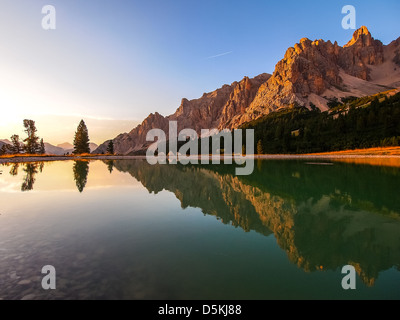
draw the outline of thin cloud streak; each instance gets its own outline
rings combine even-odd
[[[211,59],[227,55],[233,53],[233,51],[231,51],[223,53],[208,57],[205,59]]]

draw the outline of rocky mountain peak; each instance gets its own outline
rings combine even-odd
[[[262,74],[253,78],[245,77],[240,81],[227,85],[208,93],[204,93],[200,98],[191,100],[184,98],[175,113],[165,117],[157,113],[152,114],[128,134],[120,135],[114,139],[114,147],[117,153],[124,154],[130,154],[143,149],[147,145],[146,134],[151,128],[158,128],[168,132],[168,121],[178,121],[178,130],[185,128],[195,129],[199,133],[201,129],[234,129],[249,121],[257,119],[271,112],[285,108],[296,106],[304,106],[310,109],[313,105],[324,111],[328,109],[329,99],[336,99],[344,97],[369,95],[387,90],[391,87],[397,87],[400,82],[400,69],[395,67],[400,64],[400,40],[392,42],[389,46],[384,46],[379,40],[375,40],[367,28],[363,26],[354,32],[352,39],[343,47],[339,46],[337,42],[325,41],[321,39],[313,41],[307,38],[303,38],[292,47],[287,50],[282,60],[277,63],[272,76],[268,74]],[[104,152],[108,146],[106,142],[98,148],[97,152]]]
[[[383,42],[374,39],[368,29],[364,26],[354,32],[353,37],[343,48],[339,57],[338,58],[338,63],[348,74],[367,81],[371,80],[368,65],[381,65],[384,61]]]
[[[312,41],[307,38],[303,38],[292,47],[287,50],[283,59],[277,63],[273,76],[262,86],[248,109],[239,122],[243,123],[280,108],[297,105],[309,106],[310,102],[326,111],[327,101],[322,97],[330,88],[339,91],[346,90],[344,80],[341,76],[342,73],[367,81],[371,80],[369,65],[381,65],[384,61],[383,44],[378,40],[374,40],[366,26],[355,31],[353,37],[346,46],[340,47],[337,42],[325,41],[321,39]]]
[[[362,26],[353,33],[353,36],[351,40],[345,45],[344,44],[344,48],[352,46],[355,44],[359,45],[363,47],[370,46],[373,44],[373,39],[371,34],[366,26]]]

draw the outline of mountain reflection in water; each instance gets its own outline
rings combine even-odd
[[[149,192],[157,193],[165,189],[174,193],[181,203],[182,208],[189,207],[199,207],[204,214],[213,215],[223,222],[248,231],[253,230],[267,236],[273,233],[280,247],[287,252],[290,261],[307,272],[321,270],[336,270],[347,264],[353,265],[364,283],[369,286],[373,285],[380,271],[400,266],[400,204],[395,193],[399,188],[400,174],[399,168],[338,163],[328,166],[311,165],[301,161],[259,161],[252,176],[235,176],[233,167],[224,165],[216,166],[195,166],[165,165],[151,166],[144,161],[114,161],[114,168],[123,172],[127,172],[143,184]]]
[[[249,176],[235,176],[235,167],[230,165],[185,166],[181,165],[149,165],[145,160],[103,160],[108,180],[115,172],[127,173],[138,181],[151,193],[157,194],[164,190],[171,191],[180,202],[182,208],[192,207],[201,209],[204,214],[214,216],[223,223],[267,236],[273,235],[281,249],[285,251],[290,261],[306,272],[324,271],[328,270],[337,271],[349,263],[354,266],[360,278],[368,286],[373,286],[380,272],[393,268],[400,269],[400,203],[396,194],[400,186],[400,166],[376,166],[336,162],[320,165],[314,162],[281,160],[257,161],[254,173]],[[11,176],[22,175],[21,191],[32,191],[36,180],[48,163],[38,162],[32,163],[7,165]],[[90,179],[89,170],[91,165],[89,161],[73,161],[72,174],[77,190],[83,194]]]

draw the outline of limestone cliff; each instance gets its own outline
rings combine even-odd
[[[299,105],[310,107],[314,105],[323,111],[328,109],[328,103],[331,99],[352,96],[360,96],[370,95],[396,87],[400,87],[400,38],[385,46],[379,40],[375,40],[365,26],[355,31],[351,40],[342,47],[335,42],[320,40],[312,41],[306,38],[288,49],[283,59],[277,63],[272,76],[264,73],[252,79],[245,77],[241,81],[226,85],[212,92],[204,94],[201,98],[192,100],[182,99],[181,104],[174,114],[165,117],[157,113],[151,115],[129,133],[122,134],[113,139],[116,153],[123,154],[131,154],[137,151],[147,149],[146,134],[151,128],[158,128],[168,132],[168,122],[173,120],[178,122],[178,130],[185,128],[195,129],[199,134],[201,129],[234,129],[247,122],[253,120],[280,109]],[[108,140],[94,152],[99,153],[107,151]]]

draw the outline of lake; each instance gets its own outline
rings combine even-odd
[[[400,167],[336,162],[312,162],[304,160],[258,160],[251,176],[234,176],[234,166],[226,165],[150,165],[144,160],[97,161],[67,161],[0,165],[0,299],[302,299],[400,299]],[[344,265],[352,265],[356,271],[356,290],[343,290],[341,283],[344,276],[341,272]],[[42,289],[42,266],[53,265],[56,271],[56,290]]]

